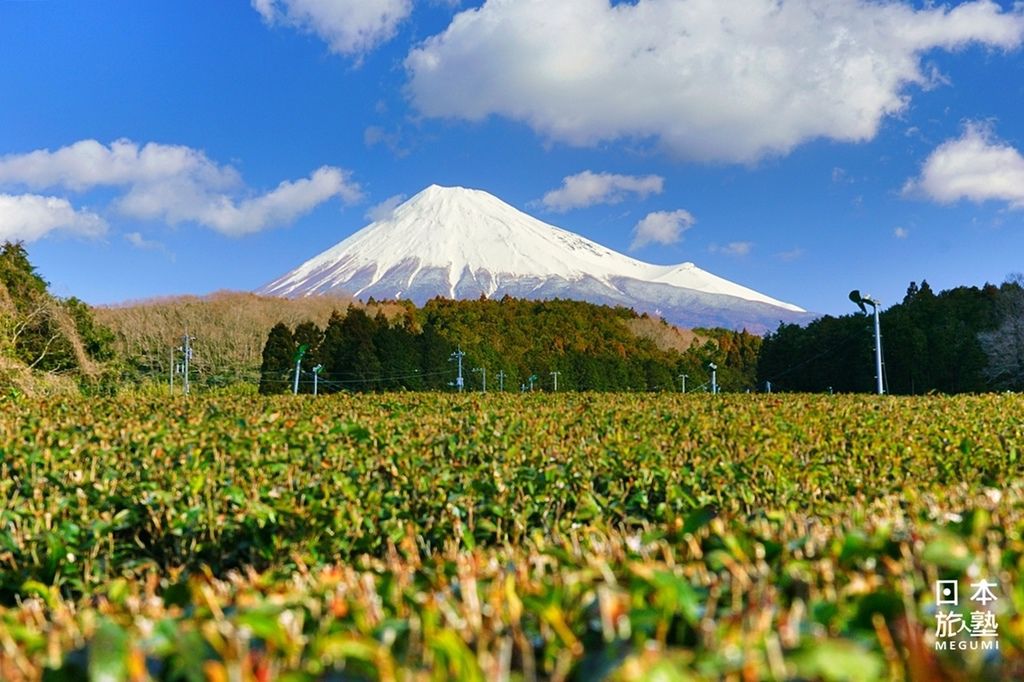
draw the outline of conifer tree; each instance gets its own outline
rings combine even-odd
[[[261,368],[259,392],[264,395],[287,392],[289,376],[292,370],[292,361],[296,348],[293,335],[289,328],[282,323],[278,323],[270,331],[263,351]]]

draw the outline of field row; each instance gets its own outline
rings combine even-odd
[[[1024,401],[1018,396],[901,399],[836,396],[415,395],[309,398],[226,395],[172,404],[145,397],[95,402],[11,402],[0,419],[0,498],[0,679],[35,679],[43,670],[114,671],[109,679],[609,679],[716,679],[848,679],[1018,676],[1024,673],[1024,585],[1019,585],[1024,554],[1024,491],[1020,488]],[[937,580],[958,580],[965,594],[980,577],[993,582],[999,650],[937,651]]]

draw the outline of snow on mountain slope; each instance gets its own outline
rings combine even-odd
[[[419,303],[439,295],[451,298],[510,295],[523,298],[569,298],[629,306],[639,311],[656,313],[677,324],[701,324],[710,319],[729,327],[771,328],[781,320],[791,321],[808,316],[802,309],[711,274],[690,263],[666,266],[649,264],[624,255],[575,234],[533,218],[483,191],[431,185],[395,209],[390,218],[373,223],[262,288],[259,293],[291,297],[342,291],[363,298],[407,298]]]

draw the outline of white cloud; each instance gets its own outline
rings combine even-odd
[[[896,226],[893,231],[893,236],[898,239],[907,239],[909,236],[909,231],[906,227]]]
[[[186,147],[150,143],[141,147],[130,140],[120,140],[106,146],[94,140],[84,140],[54,151],[39,150],[24,154],[0,156],[0,185],[19,185],[31,188],[61,188],[71,191],[86,191],[100,187],[119,187],[125,193],[114,201],[114,207],[127,217],[160,220],[172,225],[190,220],[225,234],[235,236],[256,232],[292,221],[333,197],[340,197],[346,204],[358,201],[363,197],[359,185],[352,181],[348,171],[328,166],[321,167],[307,178],[281,182],[274,190],[255,195],[246,189],[240,175],[233,167],[216,164],[201,151]]]
[[[692,214],[685,210],[680,209],[673,211],[661,211],[649,213],[645,218],[638,222],[633,231],[633,239],[629,250],[635,250],[653,243],[669,245],[681,241],[683,233],[694,225],[696,221]]]
[[[659,194],[663,191],[664,179],[658,175],[635,176],[605,173],[597,173],[587,170],[578,174],[565,177],[561,187],[546,194],[541,201],[542,205],[551,210],[561,212],[597,204],[612,204],[620,202],[630,193],[643,199],[650,194]]]
[[[374,222],[386,220],[391,218],[396,208],[407,199],[406,194],[397,194],[388,198],[371,208],[365,213],[365,217]]]
[[[199,223],[229,236],[238,236],[258,232],[272,226],[288,224],[334,196],[339,196],[350,202],[358,200],[362,193],[348,183],[348,173],[339,169],[325,166],[317,170],[308,178],[280,183],[276,189],[258,196],[237,200],[225,195],[204,194],[201,188],[171,183],[136,186],[118,202],[118,209],[127,216],[143,219],[159,219],[171,225],[188,221]]]
[[[118,186],[134,184],[156,183],[187,178],[190,182],[212,189],[227,189],[242,183],[238,173],[232,168],[219,166],[207,158],[203,152],[184,146],[150,143],[141,147],[129,140],[122,139],[114,142],[108,147],[94,140],[83,140],[54,151],[39,150],[24,154],[0,156],[0,183],[19,184],[35,189],[61,186],[77,192],[100,186]]]
[[[920,176],[907,182],[904,187],[904,195],[922,194],[940,203],[950,203],[963,199],[979,202],[992,200],[1007,202],[1012,208],[1024,208],[1024,156],[1015,148],[997,139],[989,126],[975,122],[967,124],[961,137],[947,141],[935,149],[924,162]]]
[[[923,55],[934,48],[954,49],[973,42],[1005,49],[1018,48],[1024,35],[1024,9],[1004,11],[992,0],[974,0],[952,8],[927,5],[917,10],[910,2],[850,0],[646,0],[612,5],[608,0],[488,0],[479,8],[459,12],[444,32],[428,39],[407,56],[408,96],[423,115],[478,121],[495,114],[524,122],[548,139],[581,146],[619,138],[653,139],[676,155],[692,159],[750,162],[771,154],[782,154],[815,137],[858,142],[874,138],[884,117],[906,110],[909,86],[932,86],[940,79],[922,66]]]
[[[333,52],[343,55],[361,55],[394,37],[398,26],[412,13],[412,0],[251,0],[252,6],[268,25],[285,24],[316,35],[326,43]]]
[[[138,231],[124,234],[124,239],[135,247],[142,250],[163,250],[164,246],[161,242],[153,240],[148,240]]]
[[[107,226],[104,220],[96,214],[88,211],[74,209],[68,200],[62,198],[30,194],[16,195],[0,194],[0,241],[34,241],[54,231],[63,231],[90,237],[100,236],[106,231]]]
[[[723,245],[713,244],[709,246],[710,253],[736,257],[741,257],[749,254],[754,246],[752,242],[746,241],[736,241]]]

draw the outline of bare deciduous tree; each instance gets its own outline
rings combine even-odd
[[[1010,277],[1002,288],[997,305],[999,317],[999,326],[993,330],[979,334],[979,342],[988,359],[988,365],[985,371],[986,377],[994,387],[1015,390],[1024,389],[1024,275],[1019,273]]]

